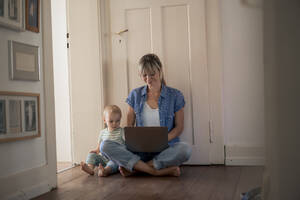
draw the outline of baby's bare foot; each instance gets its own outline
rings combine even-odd
[[[110,171],[109,169],[105,168],[100,164],[99,163],[98,170],[98,176],[101,177],[105,177],[109,175]]]
[[[120,173],[123,177],[127,177],[132,175],[136,172],[131,172],[126,169],[125,168],[120,166],[119,169]]]
[[[80,163],[81,169],[82,170],[87,173],[91,175],[95,175],[94,174],[93,168],[92,170],[86,163],[82,162]]]

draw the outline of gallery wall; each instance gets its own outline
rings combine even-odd
[[[29,139],[23,140],[4,142],[0,142],[0,156],[1,160],[0,171],[0,199],[30,199],[48,191],[55,187],[57,183],[56,174],[55,137],[54,97],[52,59],[51,14],[51,1],[40,2],[40,14],[39,33],[27,30],[19,32],[5,27],[0,26],[0,91],[20,92],[29,93],[38,93],[40,96],[40,128],[41,136]],[[39,47],[40,65],[40,81],[10,80],[9,66],[8,41],[10,40],[32,45]]]
[[[33,81],[11,80],[9,70],[9,62],[8,41],[11,40],[36,46],[39,46],[39,54],[41,55],[43,50],[42,41],[42,30],[38,33],[27,31],[20,32],[0,26],[0,91],[8,91],[19,92],[36,93],[40,93],[40,99],[41,137],[32,139],[2,143],[0,146],[0,156],[1,160],[0,171],[0,177],[7,176],[22,171],[46,164],[45,149],[45,135],[44,112],[44,94],[43,90],[44,85],[43,83],[44,79],[43,74],[43,57],[40,55],[40,81]]]

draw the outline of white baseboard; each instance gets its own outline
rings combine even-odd
[[[51,188],[48,182],[42,182],[42,183],[26,188],[23,189],[23,190],[15,192],[15,193],[8,196],[4,197],[4,200],[28,200],[33,198],[50,191],[51,189]]]
[[[262,158],[256,157],[227,157],[225,160],[225,165],[230,166],[263,166],[265,162],[265,159],[261,157]]]
[[[265,164],[264,151],[264,147],[251,147],[233,146],[225,146],[225,165],[230,166],[262,166]]]

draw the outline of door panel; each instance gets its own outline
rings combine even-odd
[[[130,34],[127,34],[127,38],[126,42],[127,52],[128,80],[129,92],[134,88],[143,84],[142,80],[138,78],[138,66],[137,68],[139,58],[145,54],[152,51],[151,42],[151,29],[150,12],[150,8],[143,8],[139,9],[135,9],[125,10],[125,17],[126,29],[130,30]]]
[[[138,76],[138,68],[137,64],[140,57],[145,54],[152,52],[158,55],[162,61],[167,85],[178,89],[184,94],[186,105],[184,109],[185,114],[184,131],[180,138],[193,146],[193,152],[189,164],[210,164],[209,159],[209,152],[210,148],[209,137],[209,112],[208,89],[208,77],[206,61],[206,44],[205,7],[204,0],[154,0],[150,1],[142,0],[110,0],[111,13],[110,17],[111,23],[111,32],[115,33],[128,28],[128,32],[118,35],[112,34],[111,38],[112,50],[112,64],[110,73],[114,80],[121,80],[119,81],[111,81],[113,94],[109,94],[109,101],[116,103],[121,106],[123,111],[126,112],[127,108],[125,101],[129,91],[144,84]],[[123,118],[123,124],[127,121]]]
[[[190,53],[189,48],[189,35],[188,24],[187,5],[181,5],[177,6],[167,6],[162,8],[162,17],[163,49],[165,72],[166,79],[166,83],[182,91],[186,101],[185,110],[184,132],[181,136],[182,139],[190,143],[194,143],[193,126],[193,119],[191,106],[192,106],[191,100],[190,75],[190,65],[191,65],[189,57]]]

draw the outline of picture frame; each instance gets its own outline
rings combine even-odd
[[[6,142],[20,140],[35,138],[41,136],[40,127],[40,95],[37,93],[10,92],[7,91],[0,91],[0,142]]]
[[[9,63],[10,79],[13,80],[36,81],[40,81],[40,58],[39,47],[10,40],[8,45],[9,47]]]
[[[0,26],[12,29],[18,31],[25,31],[24,18],[24,0],[0,0]]]
[[[40,1],[38,0],[26,0],[25,7],[25,18],[26,30],[28,30],[34,32],[39,33],[40,13]]]
[[[6,133],[6,103],[5,99],[0,99],[0,135]]]

